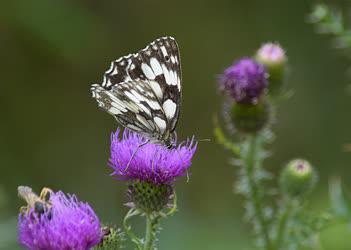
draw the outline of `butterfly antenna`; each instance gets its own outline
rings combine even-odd
[[[346,152],[351,152],[351,144],[347,144],[343,146],[343,150]]]
[[[148,143],[150,140],[146,140],[146,141],[138,145],[136,149],[134,151],[132,155],[127,164],[126,168],[124,170],[125,173],[127,171],[129,167],[131,162],[135,156],[137,152],[139,149],[140,148]]]
[[[211,142],[211,139],[207,138],[205,139],[199,139],[198,142]]]

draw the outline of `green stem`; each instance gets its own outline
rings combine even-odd
[[[283,207],[283,211],[279,219],[279,223],[277,229],[277,237],[274,246],[273,250],[274,249],[278,250],[280,247],[284,239],[286,232],[286,226],[290,215],[293,208],[293,204],[292,201],[286,200],[283,202],[287,204]]]
[[[264,216],[263,211],[262,204],[262,200],[259,193],[262,188],[257,180],[256,182],[256,177],[257,173],[256,172],[258,167],[256,164],[258,161],[258,154],[260,150],[259,147],[260,146],[258,140],[259,139],[257,135],[253,135],[253,136],[249,138],[249,144],[248,153],[246,159],[244,159],[247,170],[248,182],[250,190],[249,202],[252,202],[255,212],[254,216],[256,217],[259,224],[259,227],[261,231],[260,233],[263,237],[264,243],[264,249],[271,250],[272,248],[271,241],[269,235],[269,231],[268,224]]]
[[[152,250],[154,246],[154,242],[156,238],[156,232],[158,224],[159,218],[156,214],[156,216],[154,216],[151,214],[146,214],[146,225],[145,238],[144,243],[143,250]]]
[[[146,225],[145,240],[143,250],[151,250],[152,248],[153,241],[152,230],[152,221],[151,216],[152,215],[148,214],[146,216]]]

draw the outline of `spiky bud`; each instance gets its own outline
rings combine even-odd
[[[94,249],[98,250],[120,249],[123,248],[123,244],[122,244],[125,239],[124,237],[124,233],[118,228],[106,226],[105,226],[101,228],[102,234],[102,238],[100,242]]]
[[[146,213],[158,212],[167,207],[167,206],[171,201],[173,197],[173,186],[166,184],[157,185],[153,183],[149,182],[135,181],[129,186],[128,193],[130,200],[129,206],[130,205]]]
[[[266,67],[268,74],[268,78],[269,84],[268,88],[270,94],[275,94],[280,91],[283,86],[285,78],[286,72],[287,58],[284,50],[279,44],[275,43],[267,43],[263,45],[259,49],[256,54],[256,60]]]
[[[232,107],[232,112],[231,116],[233,124],[238,131],[246,133],[254,133],[258,132],[266,126],[269,121],[270,113],[270,105],[267,101],[261,100],[255,104],[248,104],[234,103]]]
[[[291,161],[286,165],[281,174],[280,180],[280,184],[283,191],[286,195],[293,197],[299,197],[303,196],[307,194],[312,190],[315,185],[317,178],[316,173],[310,163],[305,160],[300,159],[296,159]]]

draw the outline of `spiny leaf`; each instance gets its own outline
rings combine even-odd
[[[350,197],[346,195],[345,191],[343,190],[342,185],[340,178],[334,177],[336,178],[332,178],[329,184],[329,194],[332,208],[336,215],[342,218],[343,218],[347,219],[351,221],[351,201]]]
[[[218,143],[222,144],[225,148],[233,152],[235,155],[239,155],[240,153],[240,147],[238,146],[233,142],[232,142],[226,138],[223,131],[219,125],[217,119],[215,119],[214,124],[215,122],[214,133],[215,137]]]

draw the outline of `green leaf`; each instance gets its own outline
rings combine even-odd
[[[348,220],[351,222],[351,201],[350,196],[347,195],[343,189],[342,184],[340,178],[336,177],[332,179],[331,180],[329,184],[329,195],[331,203],[332,208],[334,212],[337,216]]]
[[[240,154],[240,147],[238,146],[233,142],[227,139],[223,131],[219,125],[217,120],[215,117],[214,122],[214,134],[216,139],[218,143],[222,144],[224,147],[232,152],[237,156]]]

